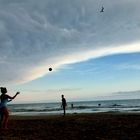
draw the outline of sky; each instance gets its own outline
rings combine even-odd
[[[119,0],[115,1],[109,0],[23,0],[0,0],[0,86],[8,88],[8,94],[13,95],[16,91],[20,91],[21,93],[15,101],[20,103],[25,102],[45,102],[60,101],[61,94],[64,94],[68,101],[88,100],[119,99],[135,99],[140,98],[140,26],[140,7],[139,9],[140,1],[138,0]],[[104,8],[104,12],[100,12],[102,5]],[[51,72],[48,70],[51,66],[53,70]]]

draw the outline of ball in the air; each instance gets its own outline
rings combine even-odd
[[[49,68],[49,71],[52,71],[52,68]]]

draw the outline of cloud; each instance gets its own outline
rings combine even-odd
[[[132,99],[139,99],[140,97],[140,90],[136,90],[134,91],[122,91],[113,93],[111,94],[115,97],[119,97],[120,99],[124,99],[122,98],[127,99],[125,98]]]
[[[47,73],[50,66],[56,69],[62,65],[72,63],[83,61],[93,58],[120,53],[127,53],[140,52],[140,43],[139,39],[140,35],[140,15],[139,17],[140,9],[139,10],[140,0],[120,0],[116,1],[108,0],[101,2],[94,0],[73,0],[75,1],[67,0],[26,0],[22,1],[16,0],[0,0],[0,66],[1,64],[0,73],[0,84],[17,84],[29,81],[44,75]],[[99,12],[102,5],[106,8],[104,13]]]
[[[125,63],[123,64],[115,66],[120,70],[128,70],[126,69],[133,70],[138,70],[139,72],[140,68],[140,65],[136,64],[129,64]]]
[[[112,93],[118,95],[123,94],[128,95],[131,94],[129,95],[138,94],[140,95],[140,90],[137,90],[133,91],[123,91]]]
[[[124,99],[122,100],[131,99],[140,99],[140,90],[135,90],[137,91],[123,91],[110,93],[109,95],[98,96],[93,99],[98,100],[104,100],[102,99],[107,100],[120,100]]]

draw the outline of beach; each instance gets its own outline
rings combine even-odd
[[[10,117],[7,130],[0,130],[0,140],[95,140],[93,139],[102,140],[138,140],[140,137],[140,114],[138,113],[92,113],[86,114],[67,114],[65,117],[61,115],[44,115],[38,116],[40,115],[32,116],[10,116]]]

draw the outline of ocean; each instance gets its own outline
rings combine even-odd
[[[132,113],[139,113],[140,111],[140,99],[132,99],[128,100],[114,100],[90,101],[86,101],[68,102],[67,104],[66,113],[70,114],[85,113],[92,113],[107,112],[111,112]],[[10,113],[10,115],[27,115],[25,116],[32,115],[55,115],[62,114],[63,112],[61,106],[61,102],[57,103],[39,103],[21,104],[9,104],[8,106]]]

